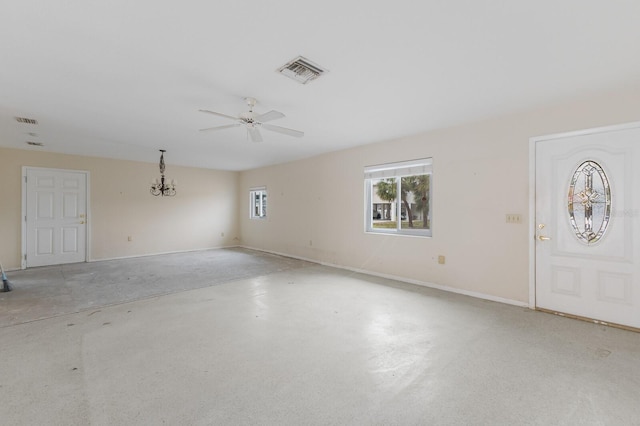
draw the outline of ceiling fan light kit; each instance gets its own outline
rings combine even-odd
[[[304,132],[279,126],[268,124],[266,122],[286,117],[283,113],[273,110],[267,112],[263,114],[256,114],[253,110],[257,102],[256,98],[248,97],[244,99],[250,109],[236,117],[222,113],[201,109],[199,111],[235,121],[235,123],[231,124],[201,129],[199,131],[216,131],[233,127],[243,126],[246,128],[248,137],[254,142],[261,142],[263,139],[259,129],[262,128],[266,130],[275,132],[295,137],[300,137],[304,136]]]

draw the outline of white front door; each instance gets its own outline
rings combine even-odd
[[[535,139],[536,182],[535,199],[536,250],[535,287],[536,307],[600,321],[640,328],[640,252],[640,172],[640,122],[632,125],[618,126]]]
[[[63,170],[32,168],[25,168],[26,188],[26,233],[26,266],[29,267],[86,261],[87,193],[87,173]]]

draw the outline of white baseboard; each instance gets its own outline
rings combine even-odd
[[[334,264],[284,253],[247,246],[239,245],[238,247],[292,258],[322,265],[364,274],[393,280],[454,293],[490,301],[521,307],[529,307],[528,302],[524,302],[481,293],[433,283],[427,282],[389,274],[385,274],[363,269]]]
[[[393,280],[440,290],[472,297],[520,307],[529,307],[529,303],[486,294],[433,283],[389,274],[385,274],[373,271],[325,262],[303,257],[275,251],[242,245],[233,245],[229,246],[223,246],[197,249],[163,252],[126,256],[107,258],[91,259],[86,262],[92,262],[129,259],[161,255],[194,252],[219,249],[236,248],[243,248],[301,260],[321,265],[354,272]],[[7,272],[21,270],[19,269],[6,269]]]
[[[205,248],[184,250],[173,251],[153,253],[116,257],[106,258],[92,259],[86,261],[88,262],[96,262],[103,261],[120,260],[137,258],[172,254],[185,253],[212,250],[223,249],[242,247],[238,245],[231,245],[229,246],[222,246]]]

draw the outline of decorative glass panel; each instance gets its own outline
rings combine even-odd
[[[574,173],[570,183],[568,198],[568,209],[571,225],[579,241],[588,244],[593,244],[600,240],[606,231],[610,220],[611,206],[611,194],[609,181],[601,166],[594,161],[589,160],[580,164]]]

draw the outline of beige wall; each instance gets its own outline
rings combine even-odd
[[[295,162],[238,173],[172,166],[167,166],[168,176],[179,180],[178,195],[173,198],[152,197],[148,192],[148,181],[158,175],[157,164],[123,161],[0,148],[0,177],[3,187],[0,202],[0,261],[8,268],[20,267],[21,239],[21,167],[28,166],[90,171],[92,260],[236,245],[241,245],[414,281],[434,284],[524,303],[528,302],[529,137],[640,120],[640,89],[608,93],[495,119],[355,148]],[[364,232],[363,166],[432,156],[434,164],[433,238],[368,234]],[[249,187],[266,185],[269,194],[268,219],[249,220]],[[520,213],[524,219],[521,225],[505,224],[505,213]],[[437,264],[437,255],[446,255],[446,265]]]
[[[159,176],[157,163],[145,163],[56,154],[35,151],[0,148],[0,181],[3,187],[0,202],[0,260],[6,268],[19,268],[21,249],[21,184],[22,166],[82,170],[90,172],[90,231],[91,235],[90,256],[94,260],[237,245],[239,241],[238,204],[238,173],[174,166],[167,163],[167,176],[178,180],[178,194],[174,197],[154,197],[149,192],[150,180]],[[128,243],[128,236],[132,236],[132,241]]]
[[[640,120],[640,91],[623,90],[486,121],[332,153],[301,161],[243,172],[240,177],[241,239],[245,246],[410,280],[450,287],[463,292],[476,293],[523,303],[528,303],[529,242],[528,238],[529,182],[529,137]],[[425,238],[368,234],[364,232],[364,201],[363,168],[368,165],[415,159],[432,156],[434,173],[433,216],[433,238]],[[251,221],[248,212],[248,192],[250,187],[264,185],[268,191],[268,219]],[[522,214],[523,224],[506,224],[506,213]],[[437,255],[446,255],[446,265],[437,264]]]

